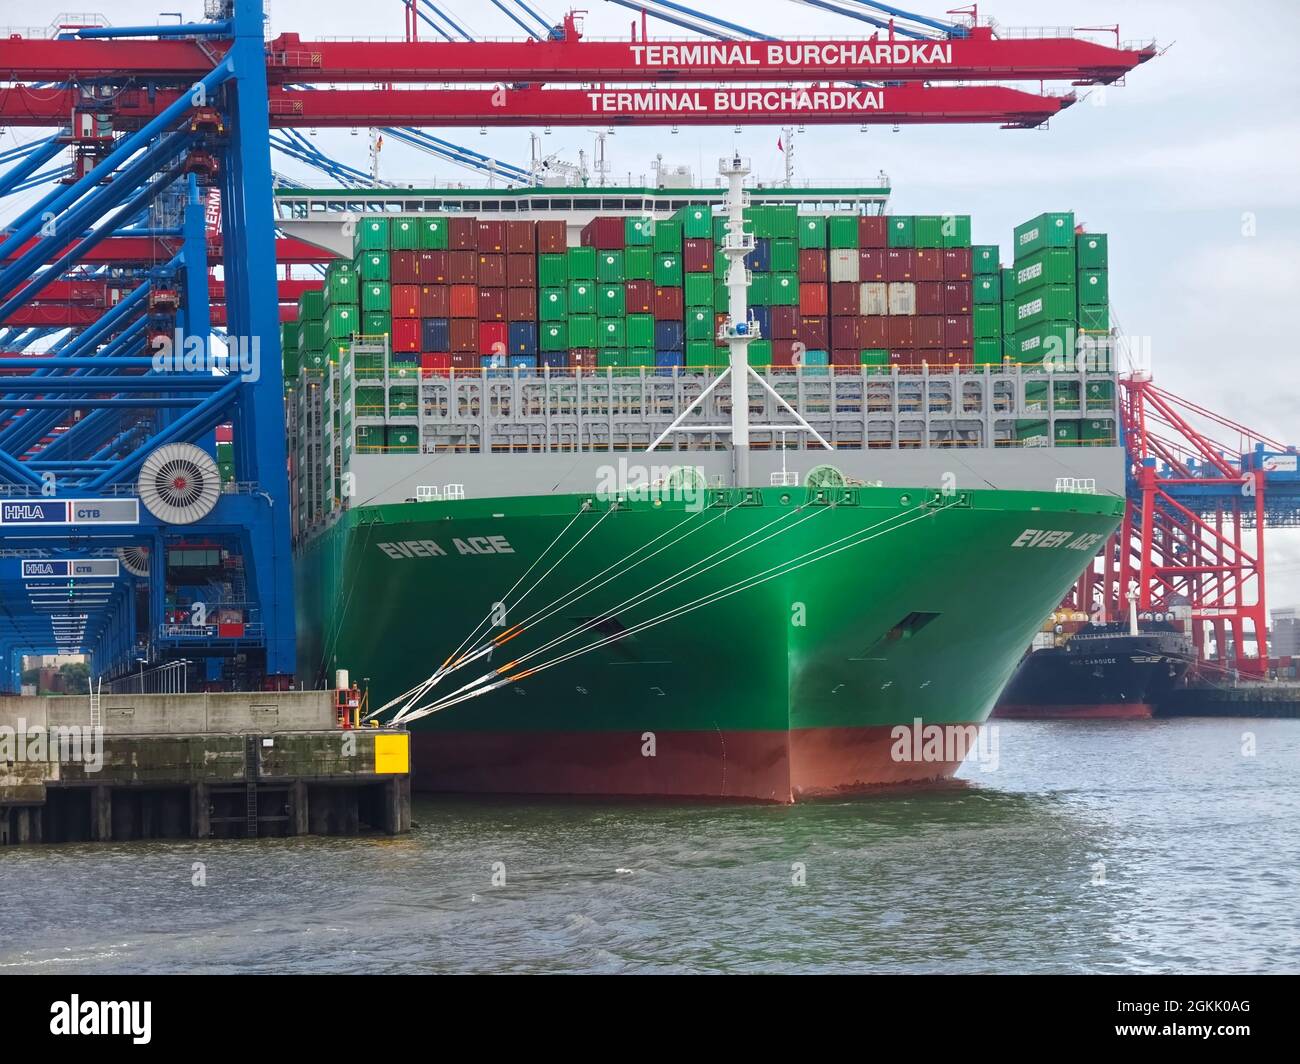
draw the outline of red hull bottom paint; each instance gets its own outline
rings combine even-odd
[[[993,710],[992,717],[999,719],[1036,720],[1072,720],[1095,719],[1107,720],[1130,719],[1152,719],[1154,709],[1149,703],[1136,702],[1130,703],[1068,704],[1050,705],[999,705]]]
[[[961,761],[894,761],[892,726],[854,728],[817,728],[776,731],[657,732],[653,736],[654,756],[647,756],[648,734],[617,732],[412,733],[414,790],[424,792],[627,796],[740,799],[786,803],[809,798],[948,779]]]

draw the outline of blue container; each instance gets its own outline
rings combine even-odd
[[[663,376],[672,376],[675,368],[679,371],[685,366],[685,356],[681,351],[659,350],[655,354],[656,375]]]
[[[527,355],[517,354],[510,354],[508,357],[508,365],[512,368],[536,369],[538,364],[538,357],[534,354]]]
[[[803,365],[805,374],[809,376],[827,376],[829,372],[830,357],[828,351],[809,349],[804,352]]]
[[[684,322],[668,320],[660,320],[655,323],[654,337],[656,350],[660,352],[684,352]]]
[[[745,266],[753,272],[766,272],[770,271],[771,255],[771,238],[756,238],[754,250],[745,257]]]
[[[759,328],[759,338],[770,340],[772,336],[771,329],[771,308],[766,306],[754,306],[749,308],[751,316]]]
[[[540,356],[542,366],[554,369],[564,369],[569,367],[569,357],[567,352],[547,352]]]
[[[487,369],[487,377],[509,377],[511,374],[504,355],[496,354],[494,355],[484,355],[480,357],[480,368]]]
[[[449,320],[445,318],[422,318],[421,323],[421,351],[432,353],[450,352]]]
[[[508,337],[508,352],[511,356],[518,355],[536,355],[538,350],[538,327],[536,322],[513,322],[509,324]]]
[[[390,353],[390,364],[398,366],[411,365],[419,365],[420,361],[420,354],[416,352],[395,351]]]

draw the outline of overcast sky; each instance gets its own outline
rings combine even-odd
[[[1004,26],[1119,25],[1123,40],[1155,40],[1168,51],[1130,74],[1127,85],[1097,90],[1037,132],[954,126],[902,128],[810,127],[796,139],[797,177],[829,183],[872,182],[882,169],[893,183],[892,210],[902,213],[970,213],[975,242],[1008,246],[1013,225],[1043,211],[1071,209],[1090,229],[1110,233],[1111,297],[1118,324],[1148,345],[1158,383],[1288,442],[1300,442],[1300,355],[1295,342],[1300,311],[1300,70],[1293,52],[1300,31],[1300,5],[1293,0],[1255,1],[1237,8],[1203,0],[989,0],[978,9]],[[649,175],[651,159],[692,166],[711,183],[718,155],[734,146],[752,157],[760,178],[777,179],[783,167],[775,127],[682,129],[675,136],[666,129],[621,130],[608,142],[614,177]],[[402,36],[401,0],[270,0],[272,31],[314,36]],[[772,35],[857,36],[870,30],[857,22],[789,0],[711,0],[698,6]],[[390,141],[382,152],[382,178],[428,184],[473,180],[468,173]],[[1274,535],[1271,605],[1300,604],[1300,535]],[[527,165],[528,129],[439,131],[498,158]],[[448,0],[442,5],[476,36],[518,35],[518,28],[485,0]],[[156,21],[160,8],[201,16],[201,4],[104,0],[94,7],[118,24]],[[585,0],[587,32],[594,36],[626,35],[633,12],[604,0]],[[316,138],[321,148],[364,168],[366,138],[322,130]],[[591,132],[556,128],[545,148],[576,161],[578,149],[592,149]],[[30,24],[30,6],[0,0],[1,24]],[[320,184],[319,174],[276,155],[273,164],[285,174]],[[529,1],[556,22],[566,8],[554,0]],[[29,138],[31,131],[4,131],[0,149]],[[920,9],[939,17],[950,2]],[[681,33],[658,23],[662,36]]]

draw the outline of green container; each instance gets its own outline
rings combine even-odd
[[[417,387],[412,385],[390,387],[389,396],[389,415],[394,416],[415,416],[417,404]]]
[[[712,339],[706,340],[688,340],[685,347],[686,365],[697,367],[719,365],[726,361],[725,357],[719,359],[716,346]]]
[[[1014,269],[1017,297],[1046,285],[1073,285],[1075,280],[1075,256],[1073,248],[1048,247],[1017,261]]]
[[[390,280],[389,271],[390,256],[384,252],[362,252],[357,261],[357,271],[362,281],[386,281]]]
[[[974,365],[1000,365],[1002,361],[1003,345],[999,332],[999,338],[975,338],[972,347]]]
[[[598,353],[597,362],[598,368],[621,368],[626,366],[626,351],[621,348],[612,347],[610,348],[601,348]]]
[[[540,326],[539,345],[542,352],[555,352],[569,350],[569,332],[567,322],[563,321],[547,321]]]
[[[714,317],[714,310],[710,307],[693,307],[686,310],[685,332],[687,340],[707,340],[711,342],[715,334]]]
[[[389,453],[418,453],[418,431],[415,427],[391,426],[386,426],[385,438],[386,442],[386,448]]]
[[[802,249],[823,249],[827,247],[828,234],[826,217],[821,215],[803,215],[798,218],[797,229],[797,237],[798,247]]]
[[[1092,269],[1108,269],[1108,239],[1106,234],[1077,234],[1075,241],[1077,263],[1079,270]]]
[[[1107,419],[1085,419],[1079,423],[1081,442],[1093,445],[1106,444],[1112,445],[1116,442],[1114,421]]]
[[[915,217],[914,230],[915,246],[919,248],[940,248],[944,246],[944,216],[936,216],[922,215]]]
[[[764,273],[754,273],[748,295],[748,304],[752,306],[766,306],[771,305],[771,275]]]
[[[571,348],[592,348],[597,347],[599,338],[597,320],[594,315],[584,314],[580,315],[571,315],[568,320],[568,337]]]
[[[1075,288],[1073,284],[1049,284],[1025,293],[1018,293],[1015,299],[1017,332],[1051,321],[1073,321],[1076,315]]]
[[[888,366],[890,362],[889,353],[887,349],[862,349],[860,352],[860,364],[866,366]]]
[[[621,315],[617,317],[600,317],[598,325],[598,346],[603,348],[614,347],[621,348],[626,346],[627,331],[626,326],[627,319]]]
[[[357,223],[354,240],[355,248],[360,251],[371,250],[387,250],[390,245],[390,224],[387,218],[366,217]]]
[[[973,328],[973,338],[978,339],[995,339],[1000,341],[1002,334],[1002,314],[1000,304],[983,304],[977,303],[972,308]]]
[[[772,306],[793,306],[798,304],[799,298],[799,292],[797,274],[792,272],[788,273],[774,273],[770,275],[768,296]]]
[[[846,249],[858,247],[858,215],[836,215],[829,218],[828,229],[829,245],[831,249]]]
[[[747,346],[747,356],[748,364],[752,366],[770,366],[772,362],[772,340],[753,340]]]
[[[568,276],[571,281],[580,280],[595,281],[597,276],[597,248],[585,246],[576,246],[567,249],[568,267]]]
[[[795,240],[790,238],[775,238],[771,244],[770,266],[773,273],[795,273],[798,269],[798,246]]]
[[[683,238],[694,239],[709,238],[712,234],[712,212],[709,206],[694,205],[681,208],[674,217],[681,222]]]
[[[597,286],[597,314],[602,317],[623,317],[626,313],[625,287],[621,284]],[[616,346],[626,346],[621,343]]]
[[[356,416],[361,417],[384,417],[384,390],[382,386],[368,385],[355,388],[353,409]]]
[[[656,222],[654,229],[652,246],[654,254],[665,253],[680,253],[682,249],[682,222],[675,216],[672,218]]]
[[[314,289],[305,291],[300,295],[298,306],[298,317],[300,321],[312,319],[317,320],[323,319],[324,311],[324,289]]]
[[[297,342],[297,347],[300,352],[322,352],[326,344],[325,333],[325,324],[323,320],[304,320],[299,323]]]
[[[684,302],[686,307],[710,307],[713,301],[715,280],[713,274],[701,273],[699,274],[686,274],[684,286]]]
[[[325,320],[325,339],[326,345],[347,343],[360,326],[360,314],[356,305],[335,305],[330,309]]]
[[[896,215],[888,217],[887,243],[889,247],[907,248],[916,247],[915,216]]]
[[[438,250],[444,250],[448,248],[449,238],[449,223],[447,218],[442,216],[425,216],[418,219],[419,239],[419,247],[423,249]]]
[[[1108,302],[1108,271],[1104,269],[1079,270],[1078,277],[1078,302],[1080,306],[1106,306]]]
[[[797,207],[790,205],[772,205],[769,209],[769,217],[770,235],[775,240],[797,240],[799,218]]]
[[[943,215],[942,220],[942,236],[944,248],[971,247],[971,218],[967,215]]]
[[[1000,272],[999,257],[999,249],[997,245],[974,245],[972,249],[972,271],[974,276],[996,275]]]
[[[676,253],[657,253],[654,258],[653,269],[653,282],[659,286],[681,286],[683,274],[682,260],[680,255]]]
[[[625,246],[629,247],[638,246],[650,247],[653,243],[654,222],[650,219],[645,217],[627,216],[624,221],[624,230]]]
[[[1102,305],[1080,305],[1078,312],[1078,321],[1080,329],[1097,332],[1109,332],[1110,325],[1109,307],[1106,303]]]
[[[1052,433],[1053,444],[1057,446],[1068,446],[1077,444],[1080,438],[1079,427],[1079,421],[1072,419],[1056,420]]]
[[[380,336],[391,333],[391,317],[388,312],[380,310],[362,312],[362,333],[370,336]]]
[[[1098,407],[1109,408],[1113,406],[1115,385],[1113,380],[1108,379],[1088,380],[1085,390],[1087,407],[1091,408]]]
[[[1053,394],[1054,392],[1053,404],[1058,411],[1078,411],[1081,405],[1080,396],[1080,382],[1076,380],[1063,380],[1054,382]]]
[[[561,287],[543,288],[539,293],[538,306],[538,316],[540,321],[545,322],[563,321],[567,317],[568,311],[568,303],[566,290]]]
[[[725,279],[729,270],[730,264],[724,251],[718,249],[714,251],[713,262],[713,272],[716,277]]]
[[[390,247],[397,250],[416,250],[421,246],[420,241],[421,236],[419,219],[412,217],[403,217],[390,220]]]
[[[1042,324],[1036,327],[1020,330],[1015,335],[1014,357],[1016,361],[1028,364],[1040,364],[1045,359],[1054,367],[1067,370],[1073,365],[1077,334],[1071,321],[1056,321]]]
[[[358,277],[350,268],[345,272],[341,270],[335,271],[335,266],[340,264],[334,264],[327,270],[325,303],[327,307],[334,304],[356,304],[358,300]]]
[[[653,349],[654,344],[655,322],[654,316],[650,314],[631,314],[626,317],[626,327],[627,347],[632,348],[648,348]]]
[[[999,274],[975,275],[972,284],[973,301],[975,305],[987,304],[998,306],[1002,300],[1002,291],[1001,278]]]
[[[713,306],[716,312],[728,312],[730,305],[730,292],[725,281],[720,280],[715,283],[714,287]]]
[[[1073,248],[1075,244],[1074,217],[1072,212],[1042,214],[1016,227],[1013,232],[1013,254],[1016,264],[1046,247]]]
[[[568,311],[569,315],[582,314],[592,314],[596,313],[597,289],[594,281],[582,280],[575,280],[570,282],[568,292]],[[584,346],[576,343],[575,346]]]
[[[623,252],[615,250],[600,250],[597,256],[597,281],[607,284],[614,283],[621,284],[625,281]]]
[[[361,308],[366,311],[391,311],[391,295],[389,283],[381,281],[363,283]]]
[[[1018,442],[1037,437],[1046,437],[1048,433],[1048,422],[1044,420],[1032,419],[1021,419],[1016,422],[1015,435]]]
[[[1013,300],[1016,294],[1016,270],[1012,267],[1001,268],[1000,274],[1002,293],[1003,300]]]
[[[549,253],[538,255],[538,279],[540,288],[548,288],[566,285],[569,279],[568,268],[568,259],[565,254]]]
[[[653,270],[654,254],[650,247],[638,246],[627,248],[624,252],[624,275],[626,280],[653,280]]]

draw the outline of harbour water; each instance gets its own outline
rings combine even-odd
[[[827,972],[1296,972],[1300,965],[1300,725],[1290,720],[1183,720],[999,724],[995,760],[965,765],[958,784],[938,790],[781,806],[417,798],[413,833],[401,837],[53,846],[0,850],[0,973],[186,972]]]

